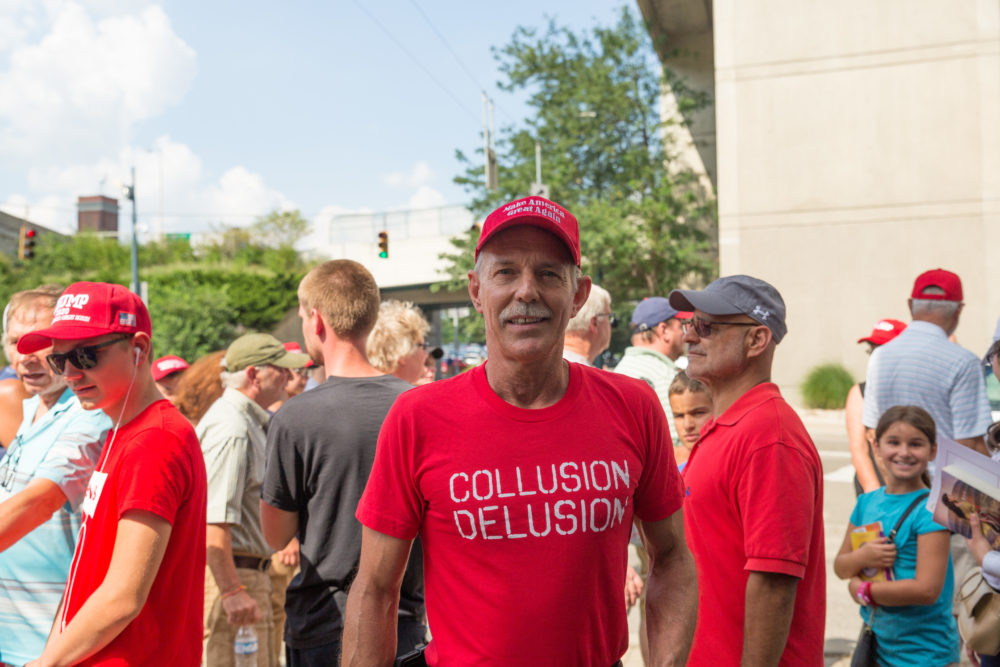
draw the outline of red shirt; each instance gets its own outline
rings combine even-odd
[[[684,471],[686,537],[697,564],[699,596],[698,623],[688,665],[739,665],[742,656],[746,585],[750,571],[781,573],[799,578],[791,629],[780,665],[822,665],[825,622],[825,568],[822,466],[814,445],[796,413],[784,402],[776,385],[767,382],[750,389],[719,417],[705,425]]]
[[[168,544],[148,597],[139,615],[109,644],[80,665],[198,665],[201,659],[205,564],[206,472],[199,444],[190,423],[166,399],[155,402],[116,432],[112,431],[86,493],[82,509],[84,517],[64,599],[63,626],[67,625],[106,576],[117,536],[118,520],[129,510],[146,510],[166,519],[172,526]]]
[[[651,389],[641,381],[571,363],[568,391],[558,403],[540,410],[519,409],[503,401],[489,386],[483,366],[450,380],[419,387],[400,395],[386,419],[379,438],[373,470],[356,514],[361,522],[376,531],[405,540],[420,534],[423,549],[427,614],[434,637],[426,653],[429,665],[454,666],[533,664],[554,667],[608,667],[627,651],[628,637],[623,591],[627,549],[633,514],[649,522],[666,518],[682,507],[681,487],[664,412]]]

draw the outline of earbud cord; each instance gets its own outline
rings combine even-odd
[[[122,407],[110,439],[107,445],[105,454],[101,465],[97,472],[103,472],[111,453],[111,449],[117,437],[123,416],[128,404],[128,400],[136,378],[138,367],[138,356],[133,369],[132,376],[126,392]]]

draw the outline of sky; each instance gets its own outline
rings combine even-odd
[[[622,4],[607,0],[509,0],[493,3],[451,0],[211,1],[71,0],[0,0],[0,210],[67,233],[76,229],[76,197],[95,194],[119,197],[134,165],[140,235],[209,231],[223,225],[246,225],[273,209],[298,210],[317,227],[338,214],[464,204],[469,197],[451,179],[462,170],[455,149],[471,155],[481,143],[483,90],[495,100],[497,128],[520,121],[528,111],[521,98],[498,90],[499,70],[490,48],[506,44],[517,26],[545,27],[549,18],[576,29],[613,23]],[[130,213],[127,202],[122,202],[122,226]]]

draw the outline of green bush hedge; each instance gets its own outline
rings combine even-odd
[[[855,383],[854,379],[844,366],[838,363],[822,364],[814,368],[809,372],[802,386],[802,393],[805,405],[809,408],[828,409],[839,409],[844,407],[847,395],[850,389]]]

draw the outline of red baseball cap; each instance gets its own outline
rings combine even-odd
[[[858,339],[857,343],[868,342],[874,345],[883,345],[898,336],[906,327],[906,323],[893,319],[884,319],[877,322],[869,336]]]
[[[475,251],[476,259],[482,248],[496,233],[518,225],[532,225],[553,233],[565,243],[576,265],[580,266],[581,260],[579,226],[576,218],[564,208],[558,204],[542,197],[535,196],[519,199],[505,204],[491,213],[483,223],[481,235]]]
[[[56,304],[51,326],[22,336],[16,345],[19,353],[28,354],[49,346],[53,340],[73,340],[90,338],[110,333],[132,334],[142,332],[151,335],[151,323],[147,308],[139,297],[121,285],[95,282],[78,282],[69,286],[59,298]]]
[[[283,346],[287,351],[295,353],[304,354],[304,352],[300,345],[296,342],[292,341],[283,343]],[[304,368],[309,368],[315,365],[311,358],[305,365]]]
[[[914,284],[911,298],[932,300],[955,301],[959,302],[963,301],[962,283],[958,275],[941,268],[927,271],[918,276]],[[944,294],[925,294],[924,291],[930,287],[935,287],[943,290]]]
[[[185,370],[189,367],[188,363],[180,357],[171,355],[167,355],[158,359],[153,362],[151,370],[154,381],[159,381],[169,375]]]

